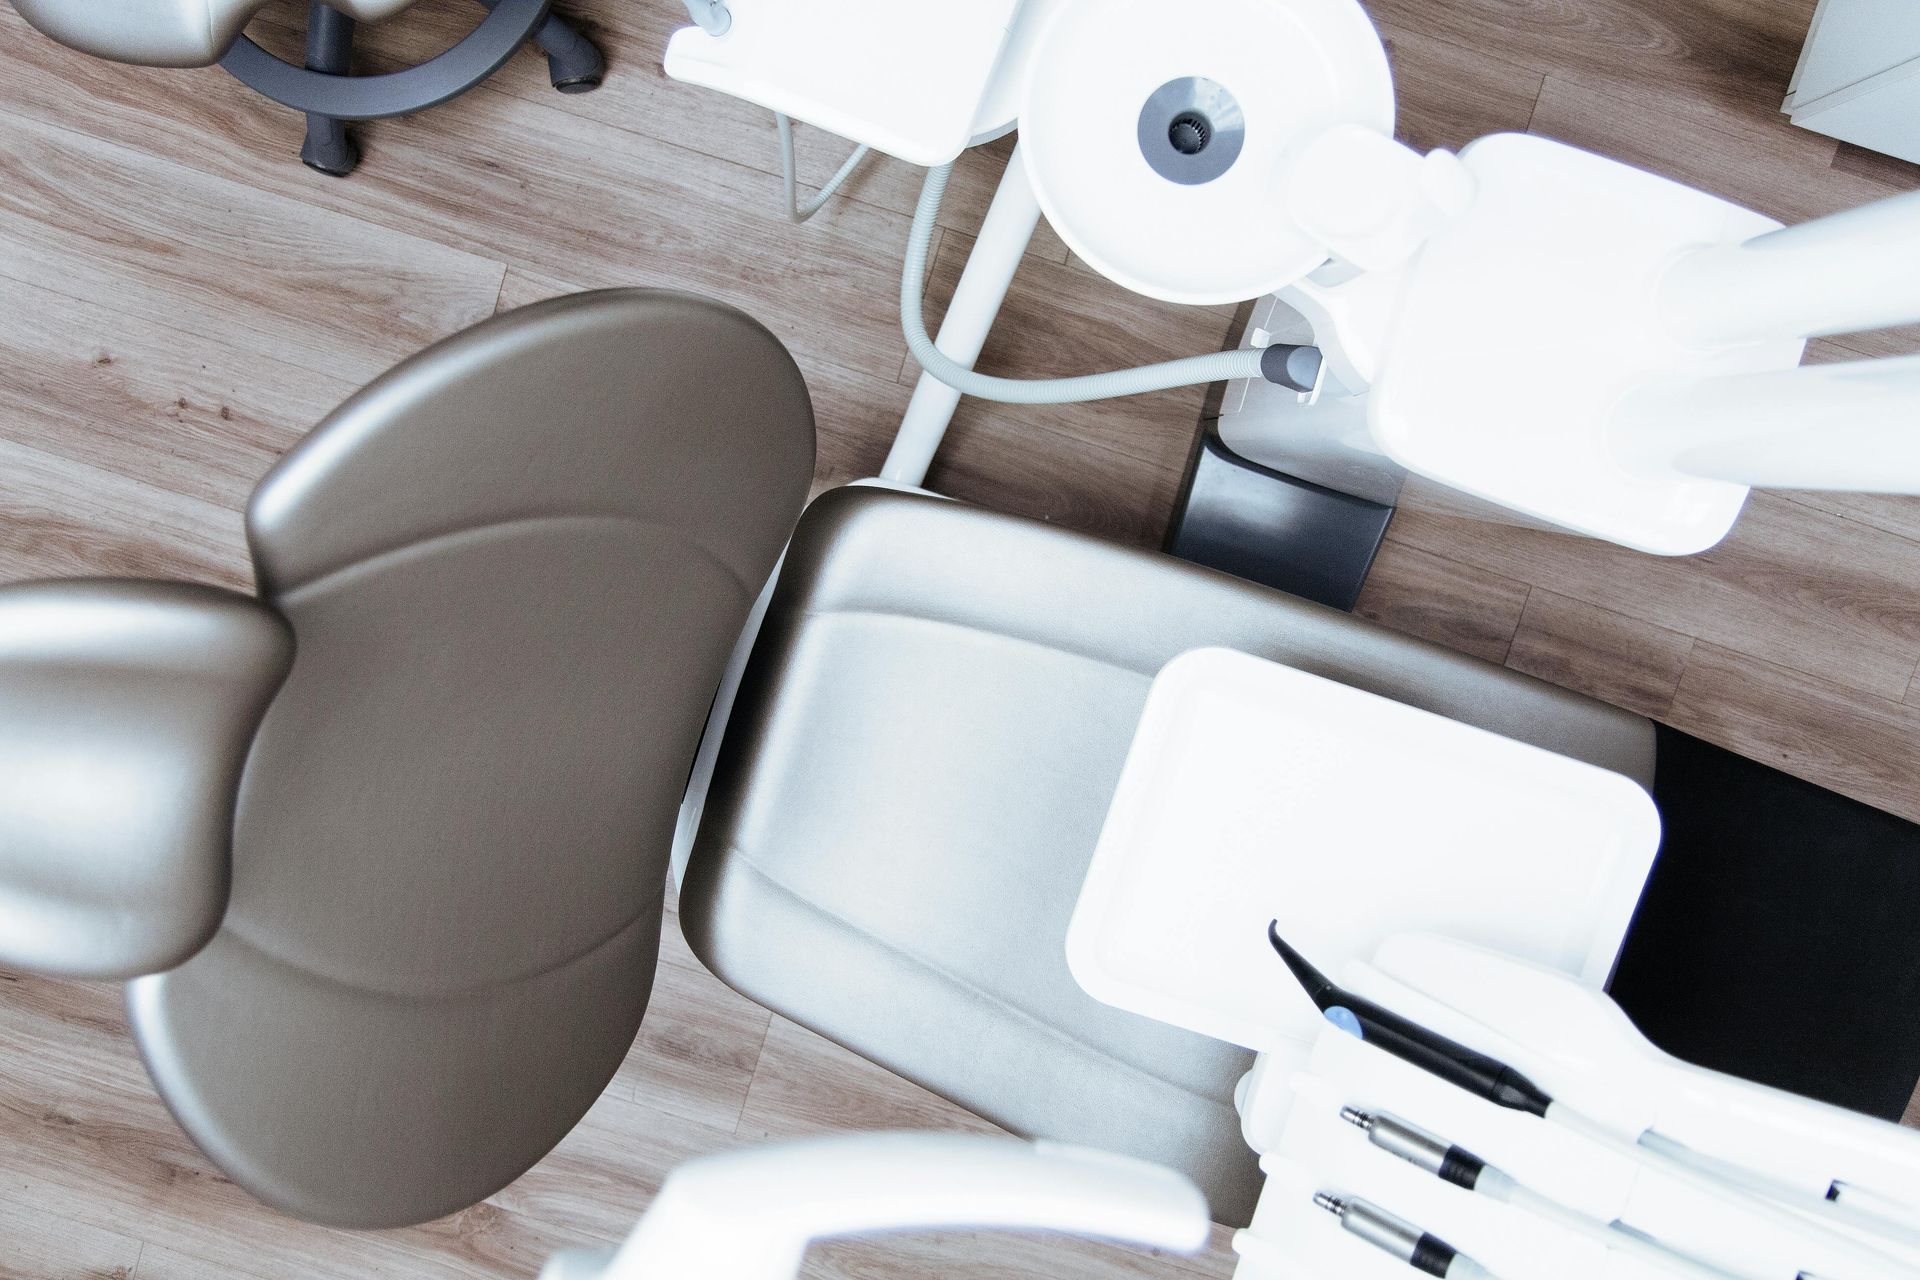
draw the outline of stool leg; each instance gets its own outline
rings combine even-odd
[[[531,40],[548,58],[551,84],[562,93],[578,93],[590,91],[602,83],[606,66],[604,55],[596,46],[569,23],[556,14],[549,13],[543,24],[534,31]],[[492,9],[499,0],[478,0],[487,7]]]
[[[350,74],[351,48],[355,25],[353,19],[319,0],[310,0],[309,7],[305,63],[308,69],[331,75]],[[359,149],[348,134],[345,122],[336,118],[310,113],[306,117],[306,135],[300,154],[303,162],[317,171],[331,176],[344,177],[358,164]]]

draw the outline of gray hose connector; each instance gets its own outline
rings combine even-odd
[[[952,166],[948,164],[928,170],[912,221],[901,283],[901,314],[904,334],[913,356],[928,373],[967,396],[1010,403],[1049,404],[1089,401],[1225,380],[1263,377],[1263,350],[1246,349],[1195,356],[1131,369],[1072,377],[1044,379],[1011,379],[977,373],[939,351],[925,327],[922,291],[927,260],[938,213]]]
[[[731,28],[731,14],[723,0],[683,0],[692,21],[702,28],[709,36],[718,37],[725,35]]]

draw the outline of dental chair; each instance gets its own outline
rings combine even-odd
[[[770,334],[729,308],[680,295],[633,291],[564,298],[484,323],[401,365],[349,400],[280,462],[252,496],[246,521],[259,598],[187,584],[119,581],[33,583],[0,590],[0,965],[72,975],[127,979],[130,1023],[154,1082],[185,1130],[232,1179],[272,1206],[318,1222],[373,1228],[428,1220],[482,1200],[536,1162],[591,1106],[625,1055],[648,999],[663,911],[666,854],[690,759],[734,639],[787,538],[811,478],[814,427],[801,374]]]
[[[324,1223],[376,1228],[423,1221],[483,1200],[540,1159],[588,1109],[621,1061],[647,1006],[677,812],[702,806],[680,895],[680,923],[701,960],[748,996],[1020,1134],[1092,1146],[1168,1165],[1194,1178],[1219,1222],[1245,1223],[1260,1182],[1232,1105],[1246,1052],[1096,1003],[1067,970],[1063,937],[1151,679],[1170,658],[1201,645],[1238,648],[1654,783],[1655,731],[1643,718],[1323,607],[1160,555],[918,493],[859,486],[826,492],[801,515],[814,461],[811,407],[797,367],[771,334],[732,309],[681,294],[622,289],[557,299],[493,318],[407,361],[344,403],[262,480],[245,516],[259,596],[171,582],[59,581],[0,587],[0,967],[127,980],[130,1023],[158,1090],[186,1131],[234,1181],[273,1206]],[[783,549],[784,559],[702,796],[682,797],[729,655]]]
[[[271,54],[243,33],[245,26],[271,0],[12,0],[26,21],[56,41],[101,58],[147,66],[183,68],[218,64],[262,95],[306,114],[306,135],[299,155],[309,167],[331,176],[346,176],[358,163],[360,151],[345,127],[347,122],[410,114],[458,96],[495,73],[523,43],[532,42],[547,56],[552,86],[565,93],[587,92],[602,83],[606,61],[597,47],[550,10],[549,0],[477,0],[488,11],[473,31],[451,48],[417,66],[378,75],[354,76],[350,67],[356,23],[381,23],[410,7],[415,0],[309,0],[304,65],[296,66]]]

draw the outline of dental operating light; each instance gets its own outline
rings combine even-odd
[[[1920,322],[1920,194],[1910,193],[1793,228],[1706,192],[1549,139],[1506,133],[1423,155],[1395,140],[1391,70],[1377,31],[1356,0],[1040,0],[904,13],[871,0],[737,0],[729,35],[677,32],[667,54],[670,74],[735,93],[928,167],[899,286],[904,335],[924,370],[880,477],[920,485],[962,394],[1017,403],[1061,403],[1226,380],[1220,443],[1244,461],[1386,504],[1410,473],[1548,524],[1659,555],[1697,554],[1729,534],[1753,485],[1920,494],[1920,356],[1799,368],[1808,337]],[[1151,297],[1198,306],[1257,300],[1277,318],[1252,327],[1241,348],[1078,377],[1006,378],[973,369],[1042,213],[1078,258],[1117,283]],[[930,242],[952,158],[1014,125],[986,104],[1016,101],[1019,139],[936,337],[920,315]]]

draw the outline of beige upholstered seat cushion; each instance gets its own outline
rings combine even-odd
[[[1641,718],[1351,616],[1171,559],[954,503],[867,488],[823,495],[801,522],[733,714],[680,901],[680,920],[700,958],[741,992],[1014,1131],[1121,1151],[1181,1168],[1200,1182],[1221,1222],[1246,1223],[1259,1184],[1253,1156],[1242,1141],[1230,1095],[1250,1056],[1231,1047],[1099,1004],[1079,990],[1065,965],[1064,934],[1151,679],[1168,659],[1197,646],[1229,645],[1649,781],[1653,757],[1651,726]]]
[[[105,59],[152,66],[185,67],[209,65],[220,60],[250,20],[272,0],[11,0],[28,22],[56,41]],[[379,22],[410,6],[415,0],[328,0],[333,7],[360,21]]]

